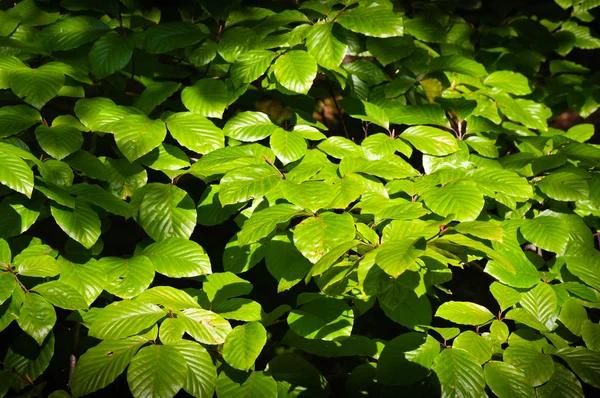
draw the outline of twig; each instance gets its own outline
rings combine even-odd
[[[336,98],[335,93],[333,89],[333,84],[331,84],[330,87],[330,92],[335,105],[337,111],[340,117],[344,131],[345,137],[349,139],[349,136],[345,122],[342,114],[342,110]]]
[[[70,387],[72,382],[72,378],[77,362],[76,351],[78,343],[79,337],[80,327],[80,323],[76,323],[74,334],[72,350],[70,354],[69,363],[70,361],[69,371],[68,386]]]
[[[277,171],[282,178],[283,179],[285,179],[285,176],[274,164],[266,155],[263,155],[264,160],[273,168]]]

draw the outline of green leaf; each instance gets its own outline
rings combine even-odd
[[[555,321],[558,315],[558,303],[556,294],[551,286],[545,283],[540,283],[534,288],[526,293],[523,294],[520,303],[522,307],[548,330],[551,330],[555,328]]]
[[[156,305],[134,301],[125,300],[115,302],[101,309],[93,320],[89,330],[89,335],[101,339],[116,339],[128,337],[139,333],[152,326],[159,320],[166,316],[165,311]]]
[[[211,357],[207,350],[198,343],[186,340],[181,340],[170,344],[181,353],[184,358],[188,368],[186,381],[183,386],[184,391],[197,398],[212,397],[214,393],[217,377],[217,373]]]
[[[550,355],[544,354],[539,351],[533,343],[526,342],[512,343],[504,350],[503,358],[506,363],[513,365],[518,369],[524,371],[527,378],[533,386],[539,386],[547,382],[552,376],[555,371],[556,364]]]
[[[52,52],[70,50],[92,41],[103,35],[109,28],[101,22],[94,18],[89,16],[75,16],[57,22],[45,28],[41,33],[43,42],[46,49]]]
[[[144,113],[149,114],[158,106],[164,102],[176,92],[178,91],[181,86],[179,83],[168,81],[164,82],[154,82],[147,86],[135,102],[136,107],[140,108]]]
[[[113,214],[128,218],[132,216],[133,210],[129,204],[112,194],[106,191],[99,186],[94,184],[76,184],[68,187],[67,191],[72,194],[76,194],[78,198],[100,207]]]
[[[554,373],[548,382],[542,386],[536,389],[537,397],[542,398],[564,397],[571,398],[584,398],[584,393],[581,384],[575,375],[562,365],[559,363],[554,363],[555,369]]]
[[[114,123],[112,129],[114,133],[117,147],[131,163],[160,145],[166,137],[166,128],[165,123],[161,120],[153,120],[144,115],[130,115],[125,118],[119,120]]]
[[[181,320],[177,318],[166,318],[160,325],[159,335],[160,341],[164,344],[177,342],[182,340],[185,333],[185,326]]]
[[[312,85],[317,73],[317,63],[313,57],[305,51],[297,50],[292,50],[280,56],[275,62],[273,69],[276,79],[282,86],[291,91],[302,94],[307,94]]]
[[[561,219],[557,217],[547,216],[540,216],[535,218],[527,220],[521,226],[520,230],[523,235],[528,241],[545,250],[560,254],[564,253],[569,239],[569,232],[567,224]]]
[[[473,221],[480,215],[485,203],[482,193],[474,183],[466,181],[449,182],[441,187],[433,187],[425,190],[422,195],[423,200],[429,209],[439,215],[444,217],[449,216],[456,220],[463,221]]]
[[[529,86],[529,80],[522,74],[512,71],[495,71],[485,78],[484,83],[489,86],[501,89],[509,93],[520,96],[529,94],[532,92]]]
[[[37,110],[25,105],[16,105],[12,106],[5,106],[0,108],[0,138],[2,138],[17,134],[42,121],[41,115]]]
[[[60,267],[55,258],[58,253],[46,245],[39,244],[37,245],[32,245],[21,251],[22,252],[13,258],[13,265],[19,274],[24,276],[39,277],[52,277],[58,275],[60,271]]]
[[[270,145],[277,157],[284,165],[302,158],[307,151],[307,144],[305,139],[299,133],[292,131],[289,132],[282,129],[278,129],[270,136]]]
[[[70,310],[85,309],[89,306],[84,297],[73,287],[61,281],[52,281],[40,284],[31,289],[40,294],[48,301],[55,306],[58,307]]]
[[[271,51],[263,50],[253,50],[240,55],[233,64],[230,69],[231,78],[236,85],[239,86],[244,83],[252,83],[263,75],[277,56],[277,54]]]
[[[558,350],[553,354],[564,360],[569,366],[579,377],[582,381],[595,387],[600,389],[600,356],[598,353],[582,347],[566,347]]]
[[[600,324],[589,321],[585,321],[581,328],[581,335],[588,349],[596,352],[600,351]]]
[[[402,17],[392,11],[391,6],[374,2],[361,4],[357,7],[343,12],[336,20],[345,28],[356,33],[361,33],[367,36],[386,38],[387,37],[402,36],[404,28]]]
[[[434,127],[424,126],[417,126],[409,128],[402,133],[400,137],[410,142],[417,149],[426,154],[438,156],[443,156],[451,154],[459,150],[459,149],[456,139],[449,133],[443,130]]]
[[[130,391],[135,398],[146,397],[164,397],[175,396],[184,385],[186,381],[188,372],[188,367],[184,357],[177,348],[170,345],[151,345],[141,349],[132,359],[127,372],[127,379]]]
[[[68,125],[63,125],[48,127],[44,125],[40,125],[35,130],[35,135],[38,142],[44,151],[56,159],[60,160],[80,149],[84,141],[84,139],[80,131],[73,127]]]
[[[312,266],[309,260],[303,256],[293,244],[287,235],[275,235],[267,245],[265,257],[267,269],[272,276],[278,281],[277,291],[281,292],[289,289],[301,281],[306,275]]]
[[[487,308],[477,304],[469,302],[449,301],[442,304],[437,310],[436,315],[437,316],[458,324],[478,326],[487,323],[495,317]]]
[[[98,265],[106,274],[107,282],[105,287],[106,291],[121,298],[129,299],[137,296],[147,289],[154,278],[154,266],[149,257],[143,256],[135,256],[126,259],[115,257],[104,257],[99,260]]]
[[[228,104],[227,97],[227,88],[224,82],[217,80],[207,78],[198,80],[194,85],[183,89],[181,95],[181,99],[185,107],[191,112],[202,116],[214,118],[222,118],[224,112]]]
[[[273,166],[263,163],[264,164],[251,165],[228,172],[221,180],[221,186],[219,194],[219,199],[222,205],[228,205],[243,202],[266,195],[270,191],[280,184],[283,179],[279,171]]]
[[[174,22],[162,23],[151,27],[144,32],[144,46],[145,50],[152,54],[161,54],[169,52],[175,49],[190,46],[198,42],[207,36],[206,26],[199,24],[195,25],[190,23],[176,21]]]
[[[300,183],[295,183],[289,180],[284,180],[281,185],[282,193],[286,200],[295,205],[309,210],[313,213],[322,208],[325,208],[331,201],[331,197],[334,192],[333,185],[320,181],[307,181]]]
[[[306,44],[308,51],[314,58],[319,65],[328,69],[335,69],[342,63],[347,51],[347,46],[344,42],[344,39],[336,28],[337,25],[331,22],[321,21],[313,25],[309,31],[306,40]]]
[[[439,380],[441,388],[440,392],[442,397],[453,397],[480,396],[484,393],[485,383],[483,368],[476,363],[476,359],[466,351],[458,348],[445,349],[436,358],[432,368]]]
[[[0,306],[8,299],[12,296],[13,291],[17,286],[14,276],[8,272],[2,272],[0,275]],[[8,264],[9,262],[5,263]]]
[[[252,142],[261,140],[268,137],[275,132],[281,130],[281,128],[272,123],[268,116],[264,113],[260,112],[255,112],[247,111],[245,112],[240,112],[230,119],[227,122],[223,130],[226,136],[233,138],[240,141]]]
[[[59,227],[70,237],[81,244],[86,248],[91,248],[97,241],[101,233],[101,223],[97,213],[90,207],[81,200],[76,200],[74,209],[63,206],[55,205],[50,206],[51,213]]]
[[[52,305],[45,299],[41,295],[32,293],[27,293],[24,298],[22,307],[20,309],[17,321],[21,329],[34,339],[41,346],[48,334],[52,331],[57,319],[55,311]]]
[[[575,173],[567,171],[556,171],[545,177],[540,181],[536,185],[543,193],[553,199],[561,201],[571,201],[586,200],[589,196],[589,187],[587,181],[582,177]]]
[[[136,298],[136,301],[161,305],[167,309],[176,311],[187,308],[200,308],[198,302],[188,294],[181,290],[168,286],[157,286],[145,291]]]
[[[277,382],[269,374],[262,371],[257,372],[255,371],[248,374],[239,371],[229,370],[221,372],[216,384],[216,390],[218,398],[243,398],[266,397],[274,397],[278,395]]]
[[[468,234],[483,239],[492,240],[502,242],[503,231],[500,225],[489,222],[477,221],[471,221],[469,222],[462,222],[455,227],[457,231],[464,234]]]
[[[252,268],[264,258],[264,246],[259,243],[254,243],[247,245],[240,246],[236,234],[231,239],[226,245],[223,254],[223,266],[225,270],[237,274],[248,271]]]
[[[225,272],[213,274],[208,276],[206,281],[204,284],[203,289],[207,296],[208,301],[213,303],[220,302],[232,297],[249,294],[252,290],[252,284],[230,272]]]
[[[498,282],[493,282],[490,286],[490,291],[498,303],[501,311],[503,311],[517,303],[521,300],[521,293],[514,289]]]
[[[245,321],[249,322],[256,321],[260,321],[264,324],[263,316],[264,312],[260,304],[253,300],[242,298],[233,298],[215,305],[214,310],[226,319],[230,320]]]
[[[353,240],[356,233],[353,219],[349,213],[339,214],[331,212],[323,212],[313,217],[305,219],[293,229],[293,234],[294,244],[303,255],[312,262],[315,263],[332,249],[343,243]]]
[[[23,376],[25,380],[20,377],[14,379],[12,386],[15,391],[19,391],[29,385],[29,381],[35,381],[38,377],[42,375],[47,368],[54,354],[55,348],[55,340],[54,336],[51,332],[39,347],[32,343],[31,338],[26,334],[20,334],[12,343],[6,354],[4,361],[5,369],[10,370]]]
[[[267,365],[270,373],[277,382],[279,389],[282,393],[290,394],[293,396],[297,394],[303,394],[305,391],[319,397],[325,397],[330,395],[331,391],[327,379],[309,362],[298,355],[292,354],[285,354],[274,357]]]
[[[135,336],[124,339],[118,340],[106,340],[102,341],[97,345],[87,350],[78,360],[72,377],[71,390],[74,397],[79,397],[99,390],[109,385],[123,372],[142,345],[148,341],[144,338],[139,336]]]
[[[43,65],[36,69],[23,68],[12,71],[10,75],[10,86],[15,95],[24,99],[24,101],[36,108],[41,109],[46,103],[57,95],[64,83],[64,75],[51,66]]]
[[[108,280],[104,272],[98,272],[98,264],[96,260],[90,259],[84,262],[72,261],[63,257],[58,257],[58,263],[60,266],[60,276],[59,281],[75,289],[84,299],[88,306],[94,302],[102,292],[106,285]]]
[[[469,352],[474,357],[475,357],[478,364],[483,364],[489,361],[492,356],[492,347],[488,340],[485,338],[472,331],[465,331],[455,338],[452,344],[452,347],[462,349]]]
[[[220,224],[226,221],[240,209],[241,205],[230,205],[222,206],[219,197],[220,185],[216,184],[207,186],[199,200],[197,208],[198,224],[205,226],[212,226]]]
[[[254,30],[242,27],[234,27],[230,29],[226,29],[220,37],[218,51],[222,58],[229,63],[233,63],[243,54],[255,49],[260,39]]]
[[[386,110],[391,123],[398,124],[416,125],[425,124],[431,124],[449,128],[449,123],[444,111],[440,106],[434,105],[407,105],[405,106],[396,106]],[[418,130],[422,129],[427,126],[418,126]],[[425,141],[424,145],[428,145]],[[425,131],[430,130],[426,128]],[[446,137],[448,137],[444,134],[442,135]]]
[[[396,278],[414,265],[419,257],[425,253],[426,243],[423,238],[415,239],[406,238],[399,240],[387,241],[377,249],[376,261],[378,266],[389,275]]]
[[[377,381],[383,384],[390,385],[407,386],[422,380],[427,376],[435,359],[440,351],[439,343],[432,337],[422,333],[411,332],[399,335],[387,343],[380,356],[377,366]]]
[[[582,327],[585,322],[588,322],[588,317],[587,312],[583,306],[579,302],[576,298],[570,298],[563,303],[560,312],[559,319],[574,335],[581,336],[582,334]]]
[[[191,308],[183,311],[178,317],[184,323],[187,333],[199,343],[212,345],[224,343],[226,337],[232,330],[229,322],[219,315],[211,311],[200,309]]]
[[[151,237],[156,241],[164,240],[168,238],[179,237],[189,239],[195,227],[197,216],[194,202],[184,190],[172,184],[165,184],[153,183],[146,186],[139,210],[139,220],[141,225],[148,234]]]
[[[34,183],[33,173],[27,163],[18,157],[8,152],[4,152],[0,150],[0,183],[12,189],[25,195],[30,199],[32,194]]]
[[[204,116],[189,112],[174,113],[166,119],[167,128],[173,137],[183,146],[198,153],[205,154],[224,147],[224,136],[223,132]]]
[[[267,340],[267,334],[266,330],[262,324],[258,322],[250,322],[244,325],[236,326],[226,337],[222,350],[223,359],[231,366],[236,369],[246,371],[253,366]]]
[[[535,397],[533,387],[523,371],[515,366],[499,361],[491,361],[485,364],[484,369],[485,379],[489,387],[499,398],[518,397]]]
[[[403,37],[397,37],[381,39],[377,38],[367,37],[366,42],[367,50],[384,66],[400,60],[412,54],[415,48],[413,38],[410,36],[405,36]]]
[[[89,61],[92,73],[99,79],[103,78],[121,70],[128,64],[133,54],[134,45],[133,40],[129,37],[121,35],[115,31],[111,31],[103,36],[95,42],[89,54]]]
[[[323,297],[309,301],[296,310],[292,310],[287,317],[287,321],[291,329],[300,336],[310,339],[318,339],[328,341],[335,341],[342,340],[350,336],[354,322],[354,316],[352,310],[343,301],[331,298]]]
[[[183,238],[173,237],[162,241],[154,243],[145,248],[142,254],[150,259],[156,271],[167,276],[176,278],[187,277],[210,274],[211,270],[209,257],[201,246],[195,242]]]

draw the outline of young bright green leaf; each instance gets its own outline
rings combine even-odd
[[[136,298],[136,301],[160,305],[171,310],[179,310],[187,308],[200,308],[199,303],[189,295],[183,291],[169,286],[157,286],[145,291]]]
[[[312,217],[308,218],[299,223],[293,231],[294,245],[306,258],[315,263],[332,249],[340,244],[353,240],[356,234],[353,220],[348,213],[342,214],[336,214],[332,212],[324,212]]]
[[[344,38],[336,28],[336,24],[324,21],[320,21],[312,26],[307,36],[306,45],[309,53],[314,57],[318,64],[328,69],[335,69],[341,64],[346,54],[347,46],[344,42]]]
[[[227,122],[223,130],[226,136],[242,141],[252,142],[261,140],[271,135],[276,131],[281,130],[281,128],[272,123],[268,116],[265,113],[248,111],[239,113],[230,119]]]
[[[97,241],[101,233],[101,222],[96,212],[82,200],[76,200],[74,209],[58,205],[51,205],[50,209],[52,215],[59,226],[67,235],[87,248],[91,248]]]
[[[52,305],[44,298],[40,295],[35,293],[27,293],[24,298],[22,307],[20,309],[17,321],[21,329],[30,336],[41,346],[48,334],[52,331],[57,319],[55,311]]]
[[[156,272],[175,278],[196,276],[210,274],[211,270],[210,261],[208,256],[202,247],[195,242],[183,238],[173,237],[154,243],[145,248],[141,254],[149,258],[153,265]]]
[[[63,85],[65,80],[64,75],[53,68],[49,66],[44,65],[34,69],[18,69],[12,72],[10,76],[10,86],[15,95],[24,99],[24,101],[36,108],[40,109],[49,101],[56,96]]]
[[[219,376],[216,383],[216,391],[218,396],[224,398],[236,398],[241,397],[245,398],[258,397],[266,397],[277,396],[278,392],[278,385],[271,375],[263,371],[258,372],[254,371],[249,374],[233,370],[222,371]]]
[[[456,348],[443,350],[436,358],[432,368],[439,380],[441,391],[441,396],[447,397],[478,396],[483,394],[486,383],[483,369],[476,363],[476,359],[465,350]]]
[[[574,298],[570,298],[563,303],[560,311],[559,320],[566,326],[569,331],[575,335],[580,336],[582,333],[582,325],[588,321],[588,317],[587,312],[584,307],[580,304],[578,300]]]
[[[269,67],[274,59],[277,57],[277,54],[271,51],[261,50],[252,50],[238,57],[231,67],[230,73],[233,81],[238,86],[244,83],[251,83],[261,77]]]
[[[89,330],[89,335],[101,339],[117,339],[131,336],[137,334],[154,325],[157,321],[166,316],[165,311],[156,305],[134,301],[125,300],[116,302],[105,307],[94,318]]]
[[[187,375],[183,388],[189,394],[197,398],[211,397],[214,393],[217,377],[217,373],[210,354],[200,344],[186,340],[181,340],[168,344],[173,346],[181,353],[184,358],[188,368]]]
[[[481,325],[486,323],[493,319],[494,315],[486,308],[480,305],[469,302],[449,301],[442,304],[437,310],[436,315],[437,316],[458,324],[471,325]]]
[[[523,371],[512,365],[499,361],[491,361],[485,364],[484,369],[485,377],[487,384],[494,394],[501,398],[516,397],[526,397],[531,398],[535,397],[533,387]]]
[[[0,150],[0,183],[12,189],[25,195],[30,199],[32,194],[34,183],[33,173],[25,161],[14,155]]]
[[[531,90],[529,86],[529,80],[522,74],[510,71],[496,71],[485,78],[484,83],[489,86],[499,88],[509,93],[520,96],[530,94]]]
[[[41,244],[34,245],[26,248],[13,258],[12,264],[20,275],[35,277],[54,277],[60,273],[60,268],[59,264],[55,259],[58,253],[48,246]]]
[[[498,282],[493,282],[490,286],[490,291],[498,303],[501,311],[503,311],[517,303],[521,300],[521,293],[514,289]]]
[[[426,126],[415,126],[406,130],[401,134],[401,138],[408,141],[419,150],[427,154],[439,156],[449,155],[459,150],[459,148],[455,138],[449,133],[437,128]]]
[[[298,251],[287,235],[275,235],[266,246],[265,260],[267,269],[272,276],[278,281],[277,291],[281,292],[289,289],[301,281],[312,267],[312,263]]]
[[[593,351],[600,351],[600,324],[589,321],[585,321],[582,325],[581,330],[581,335],[587,347],[588,348]]]
[[[402,16],[394,13],[391,8],[384,4],[374,2],[361,4],[357,7],[343,12],[336,20],[345,28],[351,31],[364,34],[368,36],[385,38],[388,37],[402,36],[404,28]]]
[[[423,238],[415,239],[406,238],[401,240],[388,241],[377,249],[377,253],[376,257],[377,265],[389,275],[396,278],[416,263],[417,259],[425,253],[426,243]]]
[[[534,288],[526,293],[523,294],[520,303],[522,307],[548,330],[551,330],[555,328],[555,321],[558,317],[558,313],[557,309],[558,303],[556,294],[550,285],[544,283],[540,283]]]
[[[151,345],[140,349],[130,362],[127,374],[127,379],[130,391],[135,398],[148,397],[160,397],[175,396],[185,383],[187,378],[188,368],[184,357],[177,348],[170,345]]]
[[[227,99],[227,90],[226,85],[222,81],[211,79],[200,79],[193,86],[187,87],[182,90],[181,97],[182,102],[187,109],[191,112],[205,117],[218,118],[222,118],[224,111],[228,104]]]
[[[153,120],[143,115],[131,115],[114,123],[112,130],[115,136],[115,141],[119,149],[131,163],[160,145],[166,137],[166,128],[163,120]]]
[[[57,22],[45,28],[41,33],[43,42],[48,51],[52,52],[70,50],[81,46],[98,38],[110,29],[107,26],[95,18],[88,16],[75,16]]]
[[[444,217],[449,216],[456,220],[463,221],[473,221],[479,216],[485,204],[483,196],[474,183],[462,181],[451,182],[441,187],[433,187],[424,191],[422,197],[427,207],[437,214]]]
[[[99,390],[107,386],[111,383],[123,372],[139,349],[148,341],[140,336],[135,336],[118,340],[103,340],[97,345],[89,349],[79,358],[74,372],[72,378],[71,390],[74,397],[79,397]]]
[[[178,317],[184,323],[186,331],[190,336],[200,343],[209,345],[222,344],[225,340],[226,336],[230,333],[232,329],[228,321],[219,315],[211,311],[200,309],[191,308],[183,311]]]
[[[107,283],[105,287],[106,291],[117,296],[125,299],[129,299],[137,296],[145,290],[150,284],[154,278],[154,266],[149,257],[143,256],[135,256],[126,259],[115,257],[104,257],[98,261],[98,267],[106,273],[106,277]]]
[[[509,345],[504,352],[503,356],[504,362],[512,365],[519,369],[523,370],[528,379],[534,387],[542,385],[548,381],[552,377],[556,370],[556,364],[550,355],[540,353],[533,343],[525,342],[520,343],[514,343]]]
[[[275,76],[280,84],[287,89],[293,92],[303,94],[307,94],[312,85],[317,73],[317,63],[313,57],[307,52],[299,50],[292,50],[280,56],[275,62],[273,69]]]
[[[223,301],[229,298],[249,294],[252,290],[252,284],[249,282],[229,272],[222,273],[217,273],[208,276],[206,281],[203,286],[203,289],[207,296],[208,301],[214,303]]]
[[[84,141],[84,139],[80,131],[75,128],[68,125],[62,125],[50,127],[39,125],[35,131],[35,135],[38,142],[44,151],[52,156],[56,159],[60,160],[80,149]]]
[[[258,322],[251,322],[235,327],[226,337],[222,350],[224,360],[232,367],[240,370],[247,371],[253,365],[267,341],[267,334],[266,330],[262,324]]]
[[[58,307],[71,310],[84,309],[88,308],[88,305],[84,297],[73,287],[61,281],[51,281],[45,283],[39,284],[32,289],[34,291],[40,294],[48,301],[55,306]]]
[[[189,239],[195,227],[197,216],[194,202],[183,189],[171,184],[150,184],[145,191],[139,210],[139,219],[141,225],[151,238],[157,241],[160,241],[169,238],[177,237]]]
[[[224,146],[224,137],[223,132],[204,116],[189,112],[181,112],[173,114],[166,119],[167,128],[171,134],[180,144],[189,149],[199,153],[204,154],[211,152]]]
[[[553,354],[564,360],[569,366],[581,379],[583,381],[597,388],[600,388],[600,357],[597,352],[592,351],[582,347],[571,348],[571,347],[562,348]]]
[[[221,186],[219,194],[219,199],[222,205],[228,205],[243,202],[266,195],[270,191],[280,184],[283,181],[281,173],[275,167],[265,163],[255,165],[251,165],[231,171],[224,176],[221,181]]]
[[[476,358],[477,363],[481,365],[489,361],[492,356],[492,347],[488,340],[485,338],[472,331],[465,331],[455,338],[452,344],[453,348],[458,348],[469,352],[472,356]]]

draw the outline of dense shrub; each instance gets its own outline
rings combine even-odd
[[[600,77],[595,71],[600,40],[592,30],[600,1],[441,0],[437,1],[346,0],[246,1],[26,0],[0,4],[0,316],[1,341],[0,396],[104,396],[169,397],[177,394],[218,398],[362,396],[383,397],[577,397],[597,395],[600,384],[600,236],[600,150],[592,121],[600,102]]]

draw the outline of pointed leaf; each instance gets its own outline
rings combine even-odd
[[[280,84],[287,89],[294,92],[302,94],[307,94],[316,76],[317,70],[317,64],[314,58],[307,52],[299,50],[292,50],[280,56],[276,61],[273,67],[274,74]]]
[[[485,324],[494,318],[494,316],[487,308],[477,304],[469,302],[449,301],[442,304],[437,310],[436,315],[437,316],[458,324],[471,325],[476,325],[474,326]]]
[[[111,31],[103,36],[95,42],[89,54],[89,60],[91,71],[99,80],[123,69],[129,62],[133,54],[134,45],[133,40],[129,37],[121,35],[115,31]]]
[[[170,345],[151,345],[141,349],[132,359],[128,369],[127,376],[128,385],[131,392],[135,398],[170,397],[175,396],[185,383],[187,378],[188,368],[184,357],[177,348]]]
[[[117,339],[126,337],[137,334],[154,325],[157,321],[166,316],[165,311],[156,305],[126,300],[113,303],[101,309],[93,320],[89,330],[89,335],[101,339]]]
[[[235,327],[226,337],[222,350],[223,358],[228,364],[234,368],[245,371],[252,367],[259,355],[267,340],[267,334],[266,330],[262,324],[258,322],[251,322]]]
[[[41,295],[32,293],[27,293],[24,298],[22,307],[20,309],[17,321],[21,329],[36,340],[38,345],[42,345],[46,337],[52,330],[57,320],[55,311],[53,306],[45,299]]]
[[[199,79],[193,86],[184,88],[181,94],[181,99],[185,107],[191,112],[202,116],[214,118],[222,118],[224,111],[228,105],[227,96],[227,87],[221,80],[207,79]]]
[[[91,248],[97,241],[101,233],[101,222],[96,212],[81,200],[76,200],[75,205],[73,209],[58,205],[51,205],[50,209],[52,215],[59,226],[67,235],[87,248]]]
[[[210,261],[208,256],[202,247],[195,242],[180,238],[169,238],[163,241],[154,243],[145,248],[142,254],[150,259],[153,264],[157,272],[172,277],[188,277],[211,274]]]

